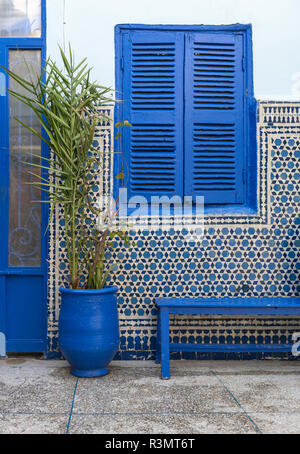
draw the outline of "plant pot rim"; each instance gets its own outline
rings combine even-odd
[[[86,294],[105,294],[114,293],[118,291],[119,290],[118,287],[114,286],[111,286],[100,289],[73,289],[65,288],[61,287],[60,290],[61,293],[67,293]]]

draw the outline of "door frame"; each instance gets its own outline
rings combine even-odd
[[[2,244],[0,258],[0,332],[6,334],[7,330],[7,278],[10,276],[41,276],[43,280],[43,299],[42,303],[43,329],[43,339],[35,342],[24,340],[24,344],[21,350],[18,341],[6,341],[6,352],[46,352],[47,340],[47,301],[48,269],[48,247],[49,235],[46,231],[49,217],[49,208],[47,203],[41,203],[41,267],[15,267],[9,266],[8,260],[9,256],[9,177],[10,161],[9,138],[9,95],[5,96],[0,96],[0,116],[3,120],[0,127],[1,142],[0,145],[0,166],[1,170],[0,175],[0,192],[2,200],[0,207],[0,238],[2,238]],[[41,71],[46,60],[46,0],[41,0],[41,37],[19,38],[0,38],[0,62],[2,66],[8,67],[9,61],[9,50],[13,49],[24,50],[39,49],[41,52]],[[42,141],[41,148],[41,155],[45,157],[49,155],[48,147]],[[6,87],[9,87],[9,78],[5,72]],[[46,200],[45,193],[41,193],[41,200]],[[42,176],[47,176],[46,171],[42,168]],[[37,344],[33,351],[32,344]]]

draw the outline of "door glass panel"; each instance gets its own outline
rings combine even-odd
[[[41,0],[0,0],[0,37],[41,37]]]
[[[41,258],[41,204],[33,202],[41,199],[40,191],[27,182],[32,182],[33,177],[30,172],[39,173],[39,168],[31,168],[29,164],[34,163],[40,164],[41,142],[35,135],[29,132],[14,119],[16,117],[24,123],[39,132],[41,131],[40,123],[30,108],[26,106],[12,96],[9,96],[9,134],[10,156],[9,213],[9,266],[40,266]],[[9,54],[9,69],[28,80],[34,80],[41,71],[41,50],[11,50]],[[10,78],[9,85],[12,90],[28,94],[19,84]]]
[[[0,96],[6,96],[6,80],[5,75],[4,73],[0,73]]]

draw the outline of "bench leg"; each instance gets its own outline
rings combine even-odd
[[[159,364],[161,361],[161,331],[160,314],[160,310],[158,311],[157,324],[157,329],[156,348],[156,361],[155,359],[156,364]]]
[[[170,379],[170,352],[169,329],[169,311],[163,307],[161,310],[161,317],[160,321],[161,335],[160,342],[161,340],[161,378],[165,380]]]

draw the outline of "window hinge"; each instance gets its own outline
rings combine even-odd
[[[246,169],[244,169],[243,168],[242,173],[243,184],[246,184]]]
[[[246,68],[245,63],[245,57],[242,57],[242,71],[245,71]]]

